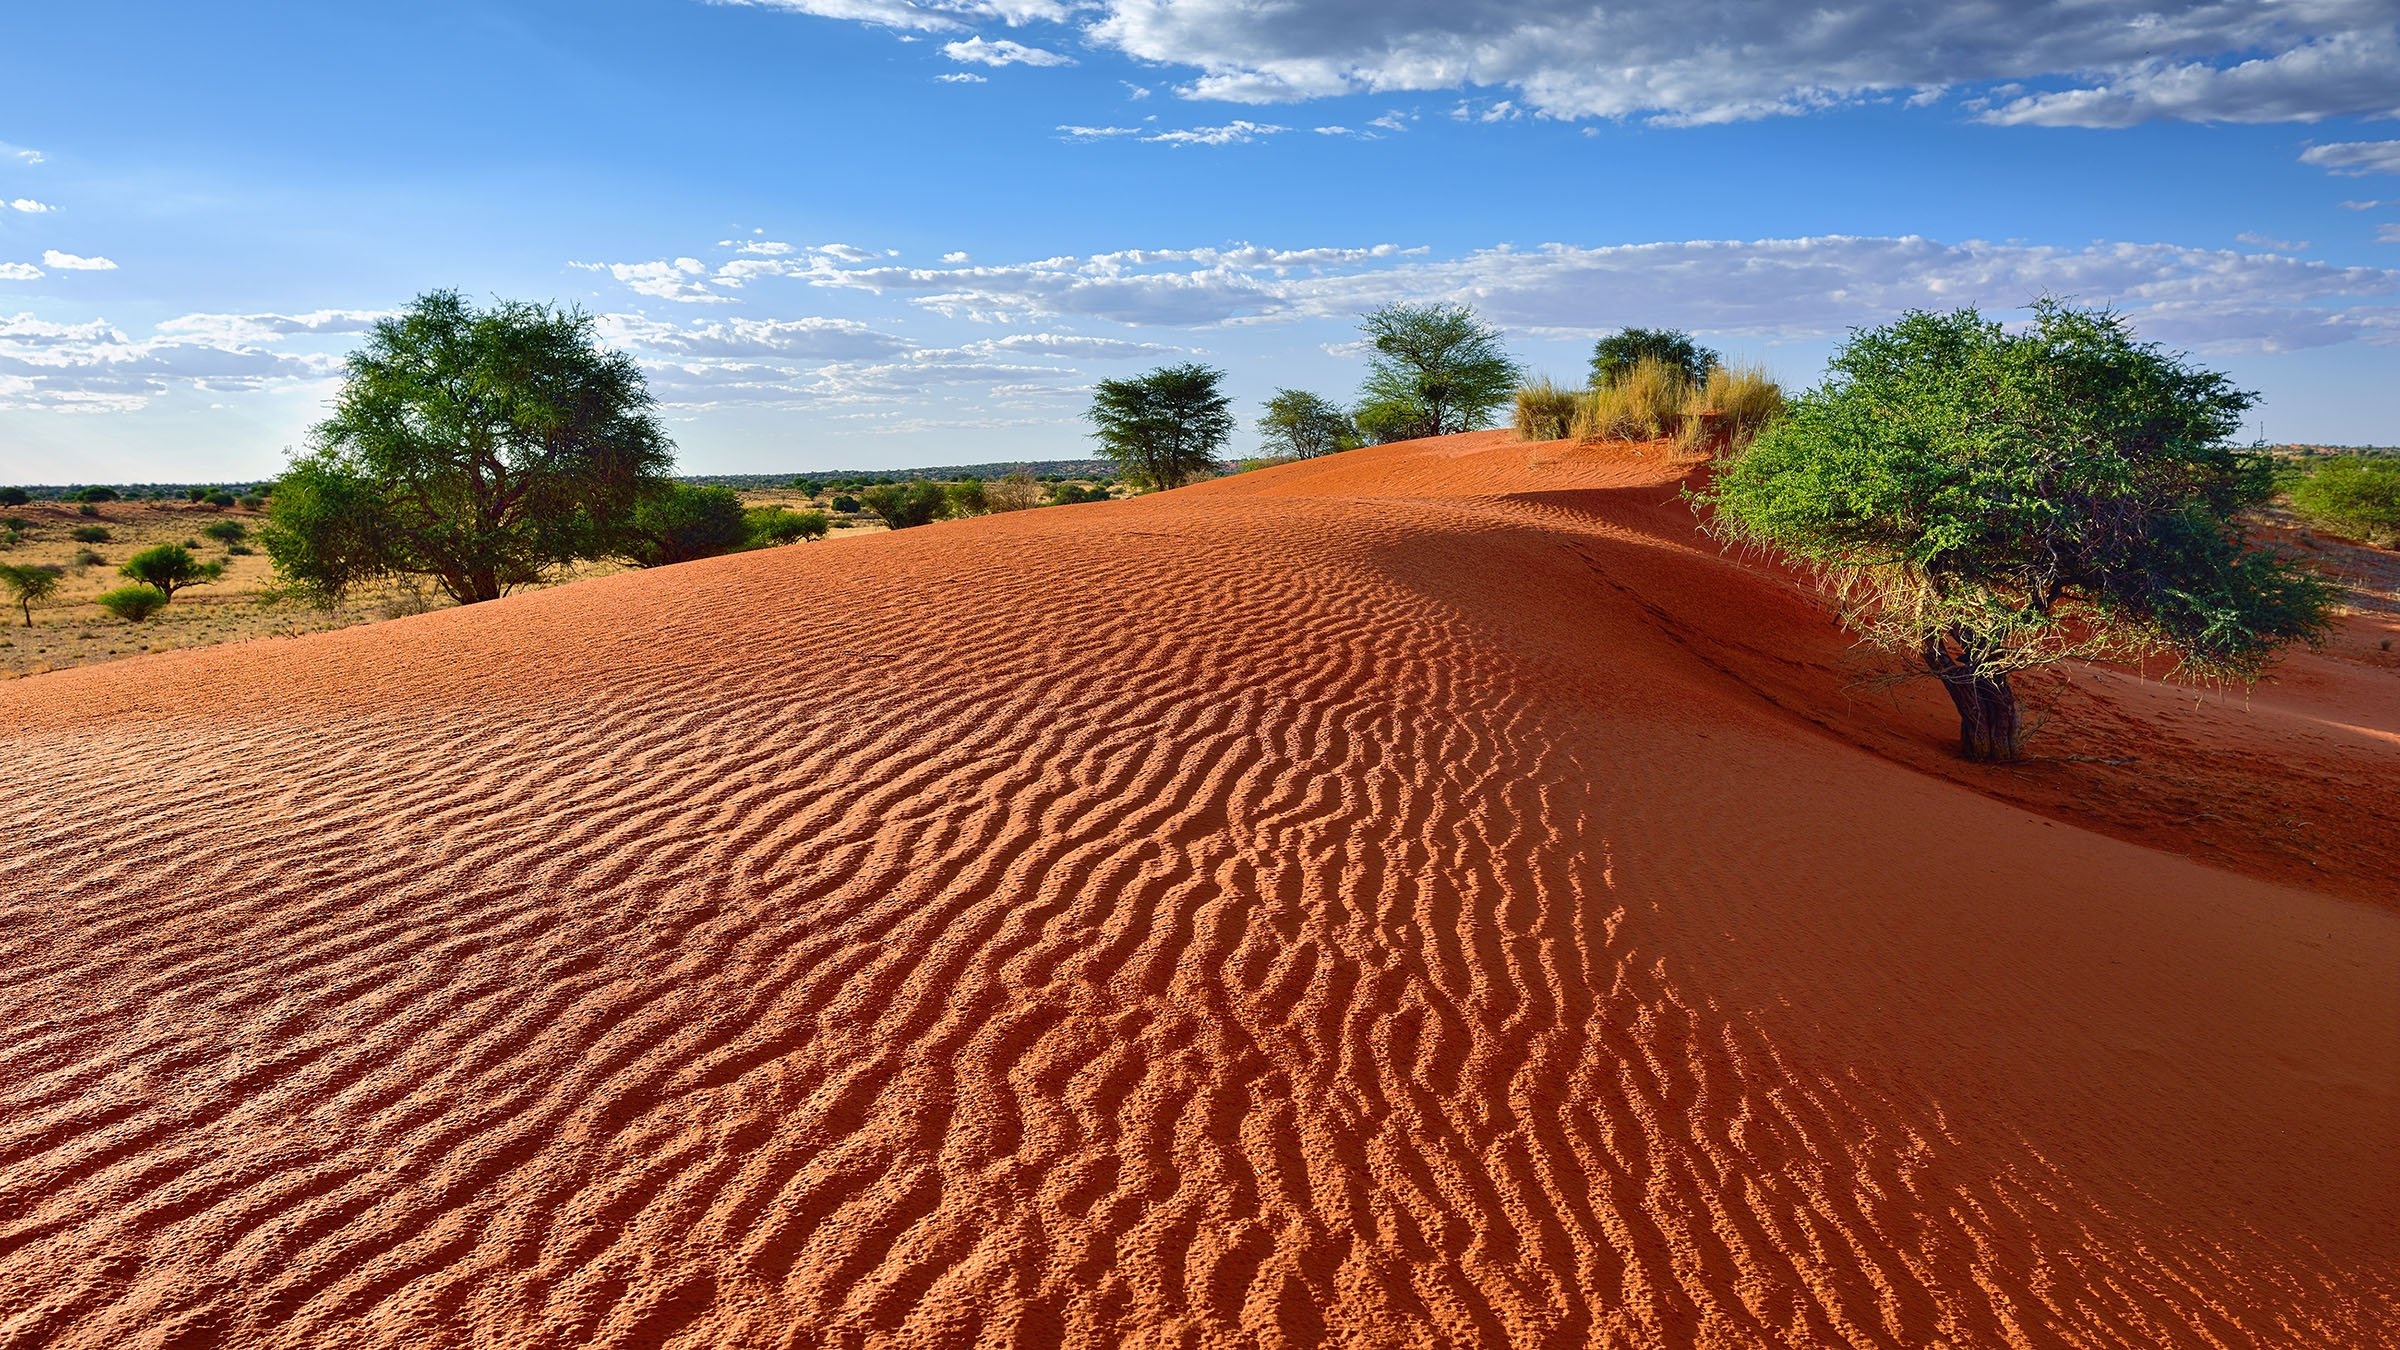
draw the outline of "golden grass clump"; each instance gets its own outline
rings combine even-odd
[[[1580,439],[1652,440],[1678,430],[1692,391],[1681,369],[1647,356],[1611,383],[1581,396],[1571,432]]]
[[[1761,365],[1712,366],[1705,384],[1691,391],[1682,438],[1689,445],[1711,444],[1729,452],[1747,445],[1762,428],[1784,412],[1785,400],[1779,385]]]
[[[1515,392],[1512,424],[1521,440],[1546,441],[1566,438],[1572,433],[1581,395],[1578,390],[1559,385],[1546,377],[1535,377],[1520,385]]]

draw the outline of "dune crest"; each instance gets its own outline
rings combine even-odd
[[[1846,646],[1797,586],[1697,541],[1659,458],[1522,444],[1493,433],[1365,450],[1127,503],[1037,511],[639,573],[305,639],[170,654],[0,684],[0,790],[17,808],[0,924],[0,1347],[423,1345],[2363,1345],[2396,1343],[2400,1282],[2400,912],[2372,902],[2390,840],[2305,856],[2244,815],[2322,807],[2400,821],[2388,772],[2396,704],[2354,664],[2312,656],[2250,706],[2161,702],[2130,682],[2062,691],[2116,735],[2239,740],[2227,823],[2183,822],[2126,767],[2060,765],[1965,785],[1926,706],[1859,698]]]

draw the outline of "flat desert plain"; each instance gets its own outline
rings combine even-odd
[[[1881,686],[1801,581],[1700,539],[1662,452],[1517,443],[1495,433],[1358,451],[1132,501],[1019,513],[638,572],[338,632],[152,655],[1,683],[0,1346],[2356,1346],[2400,1343],[2400,679],[2372,614],[2250,694],[2209,695],[2079,666],[2030,683],[2050,719],[2023,767],[1962,766],[1939,692]]]

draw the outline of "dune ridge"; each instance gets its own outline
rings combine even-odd
[[[2169,834],[2107,767],[1962,786],[1935,754],[1947,728],[1842,697],[1851,658],[1799,587],[1693,539],[1672,464],[1481,435],[1362,451],[1170,494],[731,557],[307,638],[145,658],[0,685],[0,790],[20,805],[0,931],[0,1345],[2364,1345],[2400,1343],[2400,914],[2373,902],[2373,840],[2310,871],[2235,822]],[[2387,751],[2400,722],[2350,665],[2304,657],[2294,708],[2152,707],[2146,689],[2074,688],[2130,728],[2232,728],[2260,752],[2303,736],[2331,781]],[[2400,819],[2389,786],[2349,784],[2364,820]],[[2291,804],[2290,770],[2252,795]]]

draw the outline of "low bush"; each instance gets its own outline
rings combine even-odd
[[[1520,439],[1534,441],[1562,440],[1573,432],[1580,391],[1559,385],[1546,377],[1537,377],[1520,384],[1515,392],[1512,423]]]
[[[829,504],[831,510],[845,515],[854,514],[862,510],[862,505],[856,497],[846,494],[840,494],[833,497]]]
[[[1618,378],[1581,396],[1571,432],[1579,439],[1652,440],[1678,431],[1691,390],[1679,366],[1648,356],[1636,362]]]
[[[30,500],[30,496],[22,487],[0,487],[0,505],[18,506],[27,504]]]
[[[1004,477],[984,483],[983,497],[986,509],[994,513],[1011,512],[1040,506],[1046,497],[1043,486],[1027,469],[1017,469]]]
[[[88,544],[110,542],[113,535],[108,528],[101,526],[82,526],[71,530],[70,537],[75,541]]]
[[[262,508],[266,503],[266,498],[253,494],[239,496],[237,500],[241,507],[254,510]]]
[[[76,551],[73,560],[73,565],[78,568],[101,565],[105,565],[105,558],[95,550],[87,548]]]
[[[884,484],[866,489],[861,498],[865,507],[883,519],[890,528],[899,529],[924,525],[940,518],[949,506],[949,497],[940,484],[922,479],[905,484]]]
[[[2294,508],[2315,527],[2383,547],[2400,546],[2400,458],[2346,456],[2329,459],[2292,487],[2290,495]]]
[[[120,494],[112,488],[104,486],[87,486],[69,495],[68,500],[84,503],[112,502],[120,499]]]
[[[953,517],[962,518],[983,514],[989,509],[983,481],[970,479],[946,484],[945,491],[948,501],[948,514]]]
[[[627,560],[640,567],[671,565],[735,551],[750,543],[750,528],[738,494],[732,488],[670,483],[640,498],[632,512],[624,547]]]
[[[1111,499],[1108,490],[1100,486],[1081,486],[1071,483],[1061,483],[1053,490],[1052,503],[1063,505],[1102,502]]]
[[[227,545],[243,542],[247,535],[247,527],[243,522],[236,520],[223,520],[211,524],[201,531],[203,535]]]
[[[156,587],[145,584],[135,584],[109,591],[96,596],[94,601],[116,617],[130,623],[144,622],[168,604],[168,596]]]
[[[227,546],[227,552],[229,556],[252,556],[256,551],[247,544],[235,543]]]
[[[780,505],[752,508],[745,512],[750,543],[754,547],[786,544],[797,541],[821,539],[830,529],[830,519],[825,512],[817,510],[794,512]]]
[[[78,506],[78,514],[85,517],[98,517],[100,513],[96,505],[87,502]]]

